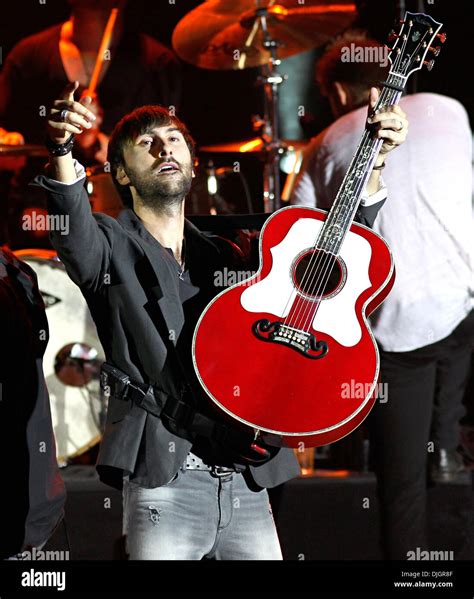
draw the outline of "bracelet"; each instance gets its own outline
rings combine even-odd
[[[67,154],[72,150],[74,143],[75,136],[72,133],[67,141],[61,144],[58,144],[52,141],[48,136],[45,143],[47,149],[50,155],[57,157],[58,156],[63,156]]]
[[[385,162],[383,163],[382,164],[378,166],[374,166],[372,170],[382,170],[386,166]]]

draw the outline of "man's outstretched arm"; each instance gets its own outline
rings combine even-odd
[[[32,184],[38,185],[46,191],[48,198],[48,211],[53,223],[50,233],[51,241],[72,280],[83,289],[95,291],[103,284],[104,276],[109,269],[112,241],[113,221],[104,216],[97,220],[92,214],[88,197],[84,185],[84,169],[78,168],[70,150],[65,155],[57,156],[51,155],[46,174],[37,176]],[[87,107],[91,100],[87,97],[76,103],[73,97],[79,83],[75,82],[67,85],[59,99],[55,101],[48,118],[48,136],[53,144],[65,144],[72,135],[79,135],[86,129],[90,128],[95,116]]]

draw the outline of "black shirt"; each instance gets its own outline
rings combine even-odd
[[[176,275],[178,279],[180,300],[183,308],[184,316],[184,324],[176,344],[182,367],[176,374],[180,376],[184,372],[196,395],[199,411],[214,418],[218,415],[218,408],[214,407],[211,400],[205,395],[199,382],[194,367],[192,357],[192,341],[195,328],[199,318],[207,304],[220,289],[216,288],[211,289],[202,282],[210,280],[206,265],[197,260],[193,260],[192,253],[187,251],[186,235],[183,239],[181,262],[184,266],[184,270],[176,260],[171,248],[164,248],[172,258],[176,268]],[[236,466],[235,462],[222,446],[218,446],[212,441],[203,437],[198,437],[194,443],[191,451],[206,463],[224,466]],[[233,252],[232,246],[223,239],[219,238],[220,245],[227,245],[230,258],[229,263],[235,265],[238,259]],[[240,470],[245,467],[239,465]]]

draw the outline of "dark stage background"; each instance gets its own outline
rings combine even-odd
[[[299,553],[306,553],[308,559],[321,559],[323,555],[336,559],[378,559],[376,511],[360,512],[361,496],[375,498],[373,475],[337,480],[298,479],[285,486],[278,501],[277,520],[287,559],[298,559]],[[409,80],[409,91],[430,91],[456,98],[466,107],[472,124],[474,108],[470,82],[470,45],[472,37],[472,0],[405,0],[355,0],[359,7],[358,27],[367,28],[373,37],[384,43],[395,20],[405,9],[415,11],[423,10],[442,22],[448,39],[432,73],[424,71]],[[199,146],[254,137],[251,116],[262,111],[261,91],[255,84],[260,69],[248,69],[241,71],[210,71],[183,65],[184,95],[179,115],[188,125]],[[82,478],[68,480],[68,522],[74,559],[105,559],[115,556],[109,553],[120,536],[121,506],[119,494],[113,495],[113,517],[105,522],[100,508],[103,504],[103,494],[112,492],[98,485],[93,467],[80,471]],[[303,139],[324,129],[333,120],[327,103],[313,82],[314,63],[322,50],[316,49],[283,61],[279,71],[288,75],[288,79],[281,88],[280,120],[282,138]],[[0,69],[11,48],[21,39],[67,19],[70,12],[67,0],[16,0],[0,7]],[[454,544],[465,559],[472,559],[473,533],[472,510],[464,512],[458,505],[463,503],[465,494],[470,498],[470,481],[453,489],[442,488],[431,491],[431,529],[435,539],[455,539]],[[196,0],[135,0],[129,0],[127,8],[128,17],[136,29],[152,35],[170,48],[172,31],[183,16],[203,2]],[[261,212],[261,165],[255,155],[242,156],[243,170],[248,177],[255,210]],[[311,114],[304,131],[297,117],[297,108],[302,105]],[[52,540],[51,548],[65,548],[63,538]],[[357,540],[366,537],[366,555],[362,555]],[[217,166],[232,162],[232,157],[220,157],[215,160]],[[340,526],[340,520],[333,522],[328,514],[339,514],[347,526]],[[314,546],[314,538],[327,538],[325,546]],[[302,539],[300,546],[291,546],[291,537]],[[319,488],[324,483],[328,491],[325,499]],[[93,540],[80,526],[86,523]],[[339,493],[342,484],[348,485],[344,493]],[[95,543],[96,555],[88,553]],[[85,518],[84,505],[88,505],[89,512]],[[108,527],[101,538],[101,526]],[[358,524],[354,533],[350,522]],[[338,536],[335,530],[348,532]],[[300,534],[289,534],[295,529]],[[99,531],[100,542],[95,540]],[[447,492],[452,492],[448,502]]]
[[[419,91],[437,92],[456,98],[464,104],[472,120],[474,109],[469,82],[469,43],[472,38],[471,19],[473,3],[469,0],[408,0],[401,2],[394,0],[355,0],[359,7],[359,25],[368,28],[372,35],[381,41],[385,41],[395,19],[400,13],[400,7],[415,11],[422,9],[444,23],[448,39],[432,73],[423,70],[415,82]],[[261,112],[260,90],[254,86],[259,69],[248,69],[240,72],[203,70],[187,65],[184,74],[185,92],[180,115],[187,122],[199,145],[242,139],[253,136],[250,115]],[[316,134],[332,121],[326,99],[320,96],[313,82],[314,61],[320,52],[313,50],[282,61],[280,72],[288,74],[288,79],[282,87],[281,119],[283,138],[304,138],[295,110],[301,104],[315,117],[306,133]],[[24,37],[65,20],[69,14],[68,0],[17,0],[2,4],[0,22],[0,43],[3,61],[15,43]],[[166,0],[130,0],[126,10],[136,27],[170,46],[173,29],[181,18],[190,10],[202,3],[197,0],[175,0],[175,5]],[[413,88],[413,77],[410,82]]]

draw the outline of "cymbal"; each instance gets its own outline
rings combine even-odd
[[[0,158],[5,156],[9,157],[14,156],[22,157],[20,156],[31,156],[44,157],[48,156],[48,152],[45,146],[41,145],[31,144],[14,145],[0,144]]]
[[[219,0],[208,0],[187,14],[177,25],[173,33],[172,41],[175,51],[183,60],[199,67],[218,70],[232,70],[253,67],[269,63],[270,53],[264,45],[264,35],[261,24],[256,17],[259,4],[258,13],[265,11],[269,36],[278,42],[276,54],[277,59],[285,58],[325,44],[352,23],[356,15],[356,4],[347,0],[341,0],[334,2],[327,0],[306,0],[303,4],[295,0]]]
[[[199,149],[200,152],[209,153],[258,153],[264,151],[264,141],[260,138],[253,138],[253,139],[231,142],[205,146],[201,146]],[[306,146],[308,142],[299,140],[281,140],[281,144],[285,149],[294,150],[302,149]]]

